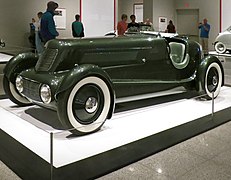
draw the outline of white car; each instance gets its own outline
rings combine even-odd
[[[219,34],[216,38],[214,44],[213,42],[215,50],[218,53],[222,54],[228,52],[226,51],[231,51],[231,26],[228,28],[223,32],[219,33]]]
[[[125,35],[135,34],[140,33],[150,35],[154,35],[162,37],[175,37],[180,35],[177,33],[171,33],[159,32],[151,30],[154,29],[149,25],[144,24],[140,24],[140,28],[139,29],[135,28],[129,28],[125,33]],[[117,30],[113,30],[115,31],[111,31],[105,34],[105,36],[117,36]]]

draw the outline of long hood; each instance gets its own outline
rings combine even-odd
[[[140,43],[145,43],[146,45],[147,39],[149,42],[155,39],[157,39],[156,36],[138,35],[131,35],[129,36],[125,36],[109,37],[104,36],[104,37],[87,38],[83,38],[63,39],[57,39],[49,41],[46,45],[47,48],[54,49],[64,49],[72,47],[80,46],[87,49],[95,48],[118,47],[123,47],[124,45],[133,47],[135,42],[136,44],[138,41],[140,45]]]

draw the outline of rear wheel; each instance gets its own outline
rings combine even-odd
[[[218,95],[219,94],[222,83],[222,72],[221,68],[218,63],[214,62],[208,66],[208,67],[206,71],[205,80],[205,91],[207,95],[206,99],[210,99],[212,98],[212,94],[214,91],[214,97],[215,99]]]
[[[3,84],[5,93],[6,93],[11,101],[20,106],[25,106],[33,104],[26,98],[21,95],[16,88],[14,84],[10,82],[6,76],[4,76],[3,79]]]
[[[221,54],[225,53],[227,49],[225,45],[226,44],[224,44],[221,42],[217,42],[214,47],[216,51],[216,52]]]
[[[91,133],[97,131],[104,123],[107,118],[110,109],[111,101],[110,92],[108,87],[106,83],[101,79],[97,77],[92,76],[85,78],[80,81],[70,89],[59,95],[57,107],[58,107],[58,115],[60,120],[62,124],[74,134],[81,135]]]

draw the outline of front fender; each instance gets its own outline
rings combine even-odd
[[[100,78],[105,81],[106,85],[107,84],[110,91],[111,97],[111,106],[110,111],[108,115],[108,118],[112,118],[111,117],[114,111],[115,103],[115,94],[114,90],[113,85],[109,76],[104,70],[99,67],[95,65],[89,64],[85,64],[76,67],[66,74],[62,80],[56,93],[55,94],[55,99],[57,100],[60,93],[61,93],[72,87],[81,80],[86,77],[91,76],[96,76]]]
[[[197,84],[197,89],[200,93],[204,93],[205,87],[205,83],[206,71],[208,67],[211,63],[215,62],[220,66],[222,73],[222,87],[224,84],[224,70],[222,64],[218,58],[214,56],[207,56],[203,59],[202,59],[201,63],[199,65],[197,72],[196,80]]]
[[[28,69],[32,67],[37,63],[38,57],[38,56],[33,53],[22,53],[20,54],[19,54],[10,59],[6,65],[3,71],[5,76],[7,77],[10,82],[14,83],[16,75],[22,71]]]

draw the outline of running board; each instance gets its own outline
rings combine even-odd
[[[126,97],[124,97],[116,99],[116,104],[119,103],[121,103],[133,101],[145,99],[157,97],[170,95],[182,93],[186,92],[186,89],[183,87],[178,87],[170,90],[162,91],[154,93],[145,94],[132,96]]]

